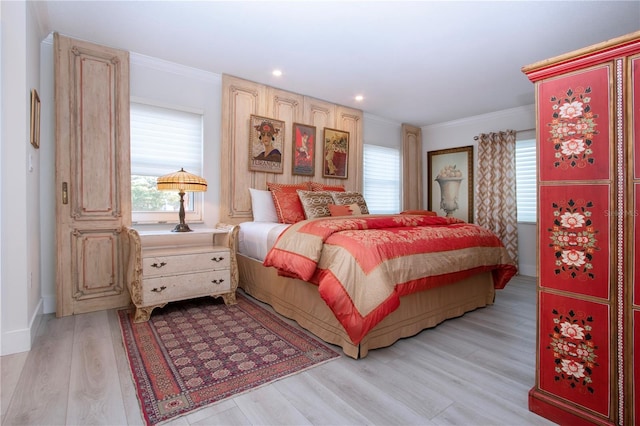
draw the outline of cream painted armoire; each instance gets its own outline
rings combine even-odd
[[[561,424],[640,424],[640,356],[638,352],[640,312],[640,273],[637,266],[640,259],[640,233],[638,225],[640,208],[640,31],[525,67],[523,71],[535,85],[537,118],[538,198],[537,368],[535,385],[529,393],[529,407],[533,412]]]

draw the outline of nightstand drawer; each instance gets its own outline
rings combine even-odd
[[[230,270],[215,270],[153,278],[143,280],[143,303],[146,305],[164,302],[223,293],[230,291],[231,287]]]
[[[193,272],[207,270],[229,269],[230,265],[230,256],[229,251],[225,251],[191,254],[187,254],[175,256],[145,256],[143,259],[143,277],[165,276],[178,273]]]

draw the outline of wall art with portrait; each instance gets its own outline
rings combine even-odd
[[[439,215],[461,219],[469,223],[473,223],[473,146],[447,149],[428,152],[428,209],[437,212]]]
[[[341,178],[348,179],[348,164],[349,142],[349,132],[328,128],[324,128],[323,143],[323,177]]]
[[[283,173],[284,138],[285,130],[285,122],[255,115],[250,115],[249,142],[249,170],[276,173]]]
[[[293,150],[292,173],[294,175],[315,176],[316,127],[297,123],[293,123],[293,141],[292,146]]]

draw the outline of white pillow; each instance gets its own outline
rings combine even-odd
[[[266,190],[260,190],[252,188],[249,188],[254,222],[271,222],[278,223],[278,218],[271,192]]]

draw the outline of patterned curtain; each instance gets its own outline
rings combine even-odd
[[[518,250],[516,196],[515,151],[516,132],[511,129],[503,132],[483,134],[478,135],[478,163],[475,200],[475,223],[491,230],[499,236],[514,261],[518,263]]]

